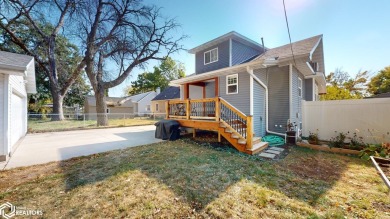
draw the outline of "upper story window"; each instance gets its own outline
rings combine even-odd
[[[204,52],[204,63],[205,65],[208,64],[215,62],[219,61],[218,60],[218,48],[214,48],[214,49]]]
[[[235,75],[230,75],[226,76],[226,94],[237,94],[238,92],[238,74],[233,74]]]
[[[302,79],[300,78],[298,78],[298,93],[299,97],[302,97]]]

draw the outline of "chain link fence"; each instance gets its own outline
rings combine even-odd
[[[28,114],[28,130],[30,133],[43,132],[57,131],[74,130],[82,129],[97,128],[97,117],[102,114],[92,113],[85,113],[81,114],[64,114],[64,120],[60,121],[52,121],[52,117],[58,116],[58,114]],[[104,127],[126,127],[130,126],[151,125],[165,118],[165,113],[143,113],[139,114],[127,113],[108,113],[101,115],[106,115],[108,119],[108,126]]]

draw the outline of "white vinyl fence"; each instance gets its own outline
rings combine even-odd
[[[302,106],[302,116],[303,136],[309,136],[309,132],[317,132],[320,139],[325,140],[329,140],[337,134],[341,132],[345,133],[349,132],[349,137],[352,137],[355,132],[359,137],[363,137],[363,141],[367,143],[373,143],[390,142],[390,98],[374,98],[372,99],[348,100],[326,101],[303,101]]]

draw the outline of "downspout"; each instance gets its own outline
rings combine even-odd
[[[253,73],[253,69],[249,68],[249,66],[248,65],[246,69],[248,74],[265,89],[266,93],[265,97],[266,107],[266,132],[269,133],[281,136],[286,137],[286,135],[285,133],[281,133],[275,132],[269,130],[269,112],[268,93],[268,87]],[[251,104],[253,104],[252,102]]]

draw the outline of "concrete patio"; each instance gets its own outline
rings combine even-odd
[[[146,126],[141,126],[118,128],[97,129],[47,133],[29,134],[22,140],[12,156],[7,162],[0,162],[0,170],[46,163],[48,162],[65,160],[74,157],[89,155],[118,149],[123,149],[128,147],[132,147],[159,142],[162,141],[154,138],[154,134],[155,126],[151,125]]]

